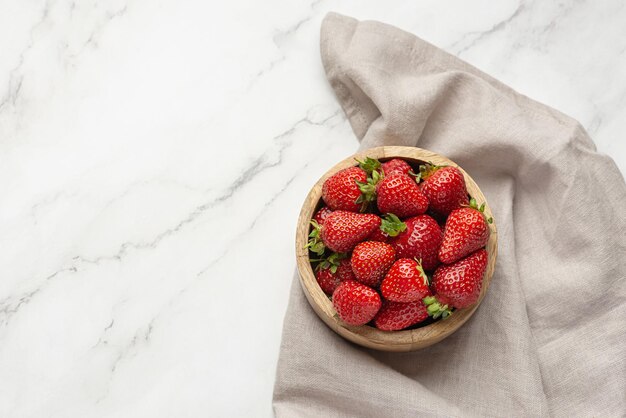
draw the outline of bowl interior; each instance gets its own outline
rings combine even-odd
[[[444,320],[428,320],[410,329],[399,331],[382,331],[368,325],[356,327],[345,324],[338,318],[330,299],[321,289],[317,283],[309,258],[309,251],[305,248],[310,230],[310,220],[315,212],[323,205],[321,194],[322,185],[326,179],[341,170],[356,165],[355,159],[361,160],[366,157],[376,158],[383,161],[393,158],[403,158],[417,170],[420,163],[428,162],[438,165],[451,165],[459,168],[465,179],[469,195],[480,203],[485,202],[485,216],[493,217],[488,202],[472,178],[460,167],[452,161],[442,156],[420,148],[388,146],[373,148],[356,154],[340,162],[326,173],[312,188],[303,205],[298,222],[296,241],[296,252],[300,283],[309,302],[318,316],[336,332],[352,342],[367,347],[385,351],[409,351],[429,346],[444,339],[455,331],[470,318],[481,302],[487,291],[494,271],[497,254],[497,231],[495,222],[490,224],[491,232],[489,241],[486,247],[489,257],[479,300],[472,306],[455,311],[450,317]]]

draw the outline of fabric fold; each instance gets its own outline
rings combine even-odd
[[[321,63],[363,149],[383,145],[417,146],[443,154],[460,164],[480,185],[493,210],[499,229],[499,256],[492,284],[479,310],[461,329],[440,344],[411,353],[383,353],[355,346],[332,332],[312,311],[294,277],[284,328],[274,394],[274,410],[277,416],[367,416],[614,416],[626,414],[626,256],[626,185],[613,160],[596,152],[592,141],[577,121],[522,95],[457,58],[402,30],[377,22],[361,22],[331,12],[321,27]]]

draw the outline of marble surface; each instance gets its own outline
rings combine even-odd
[[[523,93],[579,119],[595,140],[600,151],[611,155],[624,173],[626,167],[626,7],[623,1],[435,1],[233,1],[229,2],[118,0],[95,2],[33,0],[0,2],[0,298],[0,417],[122,417],[271,416],[272,389],[283,318],[294,267],[293,239],[297,214],[310,185],[331,165],[355,151],[358,145],[324,77],[318,50],[320,20],[329,10],[395,24],[465,59]]]

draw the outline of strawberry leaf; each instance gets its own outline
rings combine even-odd
[[[379,160],[366,157],[364,161],[355,160],[359,163],[360,168],[367,172],[367,182],[362,182],[356,181],[360,191],[361,191],[361,195],[354,202],[361,205],[361,212],[366,212],[370,207],[372,202],[376,201],[376,185],[382,178],[380,170],[382,166]]]
[[[355,181],[359,188],[361,195],[354,202],[361,205],[361,212],[365,212],[368,208],[372,202],[376,201],[376,184],[372,178],[368,178],[366,183]],[[378,173],[375,170],[374,173]]]
[[[383,178],[378,170],[374,170],[371,175],[371,184],[375,185]]]
[[[469,207],[474,209],[477,210],[482,213],[488,223],[491,224],[493,223],[493,218],[491,217],[487,218],[484,214],[485,206],[486,206],[484,202],[479,207],[476,200],[473,198],[471,198],[469,203]]]
[[[345,253],[339,253],[333,252],[331,255],[325,258],[315,259],[310,259],[311,262],[319,262],[316,268],[316,270],[326,269],[330,269],[331,273],[335,274],[339,266],[341,260],[347,258],[348,255]]]
[[[421,178],[421,173],[416,173],[412,170],[410,170],[407,174],[410,176],[414,177],[415,181],[418,183],[420,182]]]
[[[394,237],[398,235],[401,232],[405,231],[407,227],[405,223],[400,220],[396,215],[390,213],[383,216],[380,228],[383,232],[387,233],[389,236]]]
[[[448,305],[443,305],[433,296],[428,296],[423,299],[424,304],[426,305],[428,314],[434,319],[441,317],[444,319],[450,316],[452,312]]]
[[[433,174],[440,168],[443,166],[438,166],[428,162],[425,164],[423,164],[419,166],[419,173],[417,174],[412,174],[416,176],[416,182],[420,183],[418,182],[425,180]]]
[[[319,256],[323,255],[325,250],[325,246],[321,239],[320,233],[321,227],[315,220],[311,220],[310,222],[313,228],[309,235],[309,240],[305,248],[309,248],[309,250]]]
[[[365,171],[366,171],[368,175],[371,175],[375,170],[379,170],[381,168],[381,164],[379,160],[368,157],[366,157],[363,162],[357,159],[354,159],[359,163],[359,167]]]

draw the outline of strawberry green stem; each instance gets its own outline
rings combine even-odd
[[[428,314],[434,319],[441,317],[445,319],[452,314],[452,310],[446,305],[439,302],[435,296],[428,296],[423,299],[424,304],[426,305]]]

